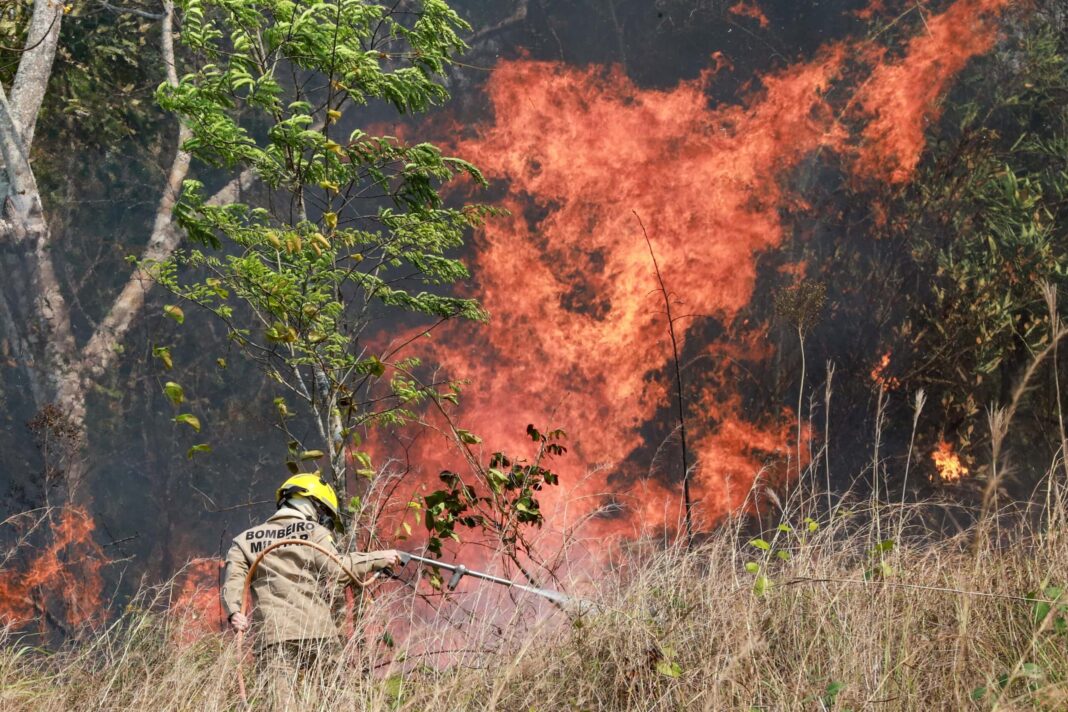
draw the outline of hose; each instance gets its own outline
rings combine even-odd
[[[362,581],[348,568],[338,554],[319,544],[311,541],[298,539],[283,539],[269,545],[253,560],[245,577],[239,612],[244,616],[246,611],[246,602],[249,598],[250,588],[255,571],[266,554],[280,546],[295,545],[309,546],[323,554],[333,561],[350,580],[362,589],[366,589],[378,576],[377,572],[372,574]],[[236,638],[238,652],[237,673],[239,690],[242,701],[248,706],[247,694],[242,665],[243,656],[244,631],[236,631]]]

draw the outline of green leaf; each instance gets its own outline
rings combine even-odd
[[[1045,673],[1041,667],[1037,664],[1028,662],[1021,665],[1020,672],[1023,677],[1034,680],[1038,680],[1045,677]]]
[[[766,541],[760,538],[756,538],[749,541],[748,543],[752,546],[763,551],[768,551],[771,549],[771,545]]]
[[[165,305],[163,309],[164,314],[174,320],[179,324],[183,324],[185,318],[184,311],[179,306],[173,305]]]
[[[845,684],[840,682],[832,681],[826,687],[822,700],[825,707],[830,707],[834,705],[840,692],[845,688]]]
[[[681,666],[677,663],[665,660],[660,660],[656,665],[656,669],[659,674],[671,678],[678,678],[682,672]]]
[[[767,576],[761,575],[756,578],[754,582],[753,591],[757,596],[762,596],[769,591],[773,584],[773,582]]]
[[[792,559],[792,554],[788,551],[784,550],[780,550],[775,553],[777,558],[784,561],[788,561]]]
[[[195,415],[189,414],[181,414],[173,418],[174,422],[187,425],[197,432],[201,432],[201,424],[199,420]]]
[[[755,562],[747,562],[745,565],[745,569],[748,573],[753,574],[759,573],[760,569],[760,565]]]
[[[308,450],[302,451],[299,455],[299,459],[303,461],[307,460],[311,460],[318,459],[324,457],[325,453],[321,450]]]
[[[894,540],[885,540],[878,543],[868,554],[874,556],[879,554],[888,553],[892,551],[895,545]]]
[[[203,453],[209,453],[212,451],[212,447],[207,444],[198,444],[193,446],[188,450],[186,455],[188,459],[192,459],[196,454]]]
[[[165,369],[170,370],[173,366],[173,362],[169,347],[157,347],[153,349],[153,355],[161,361]]]
[[[456,433],[461,442],[468,444],[477,444],[482,442],[482,439],[466,430],[461,429],[457,429]]]
[[[164,386],[164,393],[174,405],[180,405],[184,400],[184,392],[182,387],[177,383],[169,380]]]

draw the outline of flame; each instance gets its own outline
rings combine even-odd
[[[636,473],[623,474],[625,460],[644,443],[641,429],[669,406],[670,345],[649,252],[632,210],[644,220],[671,293],[684,302],[683,309],[729,325],[749,302],[756,280],[756,256],[779,245],[785,231],[777,208],[788,200],[776,177],[834,138],[833,115],[822,96],[841,71],[844,49],[834,45],[809,62],[765,78],[763,91],[748,104],[709,109],[707,92],[713,71],[666,91],[640,89],[618,69],[572,68],[554,63],[523,60],[498,64],[486,87],[498,122],[483,126],[455,148],[496,179],[509,182],[508,218],[493,221],[482,233],[475,256],[481,299],[494,318],[490,329],[453,329],[434,352],[452,376],[476,383],[465,395],[463,421],[495,447],[518,449],[525,422],[558,425],[570,432],[581,472],[607,463],[615,481],[595,478],[573,496],[619,493]],[[711,520],[733,509],[747,491],[761,463],[751,459],[740,470],[743,448],[729,464],[722,464],[725,444],[741,442],[743,430],[760,443],[783,435],[779,426],[746,422],[737,398],[717,399],[704,382],[696,400],[694,448],[701,463],[694,482]],[[654,491],[640,498],[642,512],[672,511],[665,501],[678,502],[677,488],[646,482]],[[727,471],[738,481],[727,487]],[[684,348],[690,332],[680,334]]]
[[[460,137],[451,148],[480,166],[507,193],[502,202],[511,215],[491,222],[477,237],[474,271],[479,280],[477,295],[493,316],[489,328],[450,326],[423,347],[449,376],[470,382],[457,420],[497,449],[520,450],[524,423],[563,427],[572,436],[570,491],[545,493],[547,516],[563,526],[584,516],[607,492],[623,499],[649,523],[677,523],[679,476],[646,478],[635,458],[646,444],[646,428],[667,421],[672,408],[671,365],[662,300],[634,211],[644,220],[677,312],[703,315],[679,324],[682,350],[701,344],[710,322],[726,332],[707,348],[714,358],[726,342],[755,337],[755,327],[740,326],[755,288],[757,257],[780,246],[789,229],[784,213],[805,208],[803,198],[789,191],[784,178],[819,151],[840,152],[853,172],[867,180],[897,183],[910,177],[924,149],[924,125],[938,115],[939,98],[968,60],[992,47],[998,32],[992,18],[1008,0],[959,0],[940,15],[925,16],[926,26],[894,56],[868,41],[827,45],[811,59],[761,77],[759,88],[739,104],[709,105],[709,86],[721,63],[669,90],[637,87],[619,68],[578,67],[525,59],[499,62],[485,87],[496,120],[456,129]],[[708,523],[741,505],[758,473],[796,452],[796,414],[766,408],[755,414],[713,364],[689,371],[691,439],[698,462],[693,485]],[[440,462],[439,442],[426,439],[413,457]],[[860,123],[852,136],[841,119]]]
[[[754,2],[746,2],[746,0],[740,0],[728,9],[729,13],[742,17],[747,17],[756,20],[761,28],[767,28],[769,25],[769,20],[759,6]]]
[[[196,559],[189,562],[179,575],[177,581],[177,588],[169,611],[180,619],[180,624],[176,630],[176,644],[187,645],[207,634],[220,632],[226,628],[226,618],[221,603],[219,586],[224,562],[216,559]]]
[[[914,172],[925,146],[925,129],[941,117],[940,100],[952,80],[971,59],[990,50],[997,39],[996,17],[1009,5],[1009,0],[959,0],[939,15],[927,16],[920,4],[916,8],[923,18],[923,30],[907,43],[903,61],[877,63],[855,98],[856,103],[868,122],[862,133],[863,142],[853,171],[861,175],[895,184],[906,182]],[[885,55],[885,49],[871,48],[872,58],[882,59]]]
[[[969,473],[969,468],[963,465],[958,455],[950,442],[942,440],[936,449],[932,454],[932,458],[939,476],[943,482],[957,482]]]
[[[900,385],[900,381],[896,377],[888,376],[886,374],[891,362],[891,352],[886,352],[880,359],[879,363],[871,370],[870,375],[872,382],[876,385],[888,390],[896,388]]]
[[[101,570],[107,559],[93,539],[95,524],[86,511],[78,507],[71,507],[58,511],[58,521],[53,521],[50,533],[51,542],[42,549],[32,550],[22,569],[0,571],[0,621],[21,628],[35,621],[41,632],[47,632],[50,620],[75,627],[98,621],[103,611],[102,595],[104,586]]]
[[[870,20],[879,15],[886,13],[887,9],[885,4],[885,0],[873,0],[865,7],[852,11],[852,15],[862,20]]]

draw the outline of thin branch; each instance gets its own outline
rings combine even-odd
[[[105,0],[99,0],[99,4],[110,11],[122,14],[129,14],[153,20],[163,20],[167,18],[171,11],[167,10],[163,13],[153,13],[136,8],[119,7],[111,4]]]
[[[687,548],[692,548],[693,543],[692,502],[690,490],[690,474],[685,422],[685,409],[678,343],[672,315],[669,293],[663,278],[648,234],[640,217],[636,211],[632,211],[636,218],[641,229],[649,251],[665,305],[669,334],[671,342],[677,394],[677,402],[683,472],[683,491]]]

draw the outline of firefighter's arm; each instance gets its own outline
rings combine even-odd
[[[223,607],[232,626],[237,630],[242,630],[247,627],[247,619],[240,612],[244,590],[244,582],[249,569],[249,564],[239,546],[235,541],[229,549],[226,560],[223,584],[221,588],[221,595]]]
[[[353,552],[342,557],[350,571],[358,577],[374,571],[397,566],[400,561],[400,552],[393,550],[381,550],[370,552]]]
[[[316,527],[316,535],[312,537],[318,543],[328,545],[338,556],[343,564],[354,576],[361,577],[371,572],[398,565],[400,558],[400,553],[394,550],[388,550],[369,552],[362,552],[340,553],[333,536],[324,527]],[[351,582],[343,581],[347,584]]]

